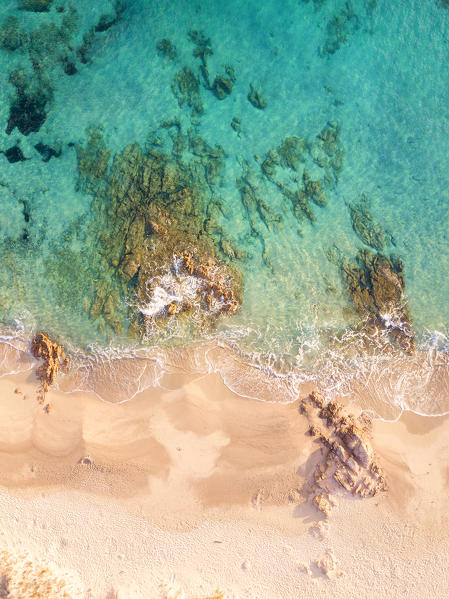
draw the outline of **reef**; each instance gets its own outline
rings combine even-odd
[[[87,130],[88,140],[85,147],[76,145],[77,165],[79,177],[78,179],[77,188],[86,191],[95,192],[105,177],[109,162],[111,153],[105,142],[101,133],[97,128],[91,128]]]
[[[61,148],[59,147],[56,149],[46,144],[39,142],[34,147],[37,151],[42,157],[43,162],[47,162],[53,157],[57,158],[61,156],[62,152]]]
[[[404,296],[404,287],[403,268],[401,260],[394,256],[388,258],[380,254],[375,254],[367,250],[360,250],[356,262],[341,262],[340,266],[344,282],[353,306],[357,313],[375,329],[379,328],[387,330],[392,341],[405,351],[410,352],[414,351],[414,341],[409,311]]]
[[[179,106],[182,107],[186,104],[191,108],[193,114],[203,115],[204,109],[200,92],[200,83],[198,78],[190,68],[186,66],[179,71],[172,82],[171,88],[178,101]]]
[[[38,395],[39,402],[43,405],[47,393],[51,385],[53,384],[60,369],[67,370],[69,363],[69,358],[65,356],[62,346],[51,340],[46,334],[41,332],[36,335],[32,341],[31,348],[32,355],[37,359],[42,359],[43,363],[37,368],[37,376],[41,384]],[[43,408],[48,412],[48,404]]]
[[[104,266],[97,268],[104,274],[96,285],[96,295],[89,308],[90,318],[102,320],[117,333],[121,332],[126,321],[130,322],[129,334],[139,336],[158,325],[165,326],[165,319],[180,319],[195,313],[195,327],[210,323],[222,313],[234,313],[240,305],[240,278],[237,272],[223,260],[220,244],[205,227],[210,179],[216,168],[209,165],[221,160],[221,150],[210,146],[200,138],[192,135],[188,141],[196,158],[189,165],[153,148],[143,151],[139,144],[130,145],[114,157],[109,171],[108,166],[109,153],[99,131],[90,130],[86,148],[77,148],[80,185],[94,195],[92,206],[95,228],[91,233]],[[100,157],[95,168],[91,168],[90,154],[97,156],[100,151]],[[168,127],[180,128],[179,124],[171,122]]]
[[[327,35],[324,45],[319,52],[320,56],[333,55],[344,44],[345,44],[353,33],[359,29],[359,19],[354,10],[351,2],[348,1],[340,11],[328,22],[326,30]]]
[[[344,154],[340,140],[340,129],[337,123],[330,121],[315,138],[310,141],[303,137],[293,136],[285,138],[278,147],[268,152],[261,164],[261,170],[265,177],[279,189],[281,193],[290,203],[294,214],[299,223],[305,218],[311,222],[315,221],[316,217],[311,207],[311,203],[321,207],[326,206],[328,199],[326,191],[335,187],[338,181],[339,175],[343,166]]]
[[[308,432],[320,446],[321,457],[314,470],[312,479],[306,482],[304,491],[316,508],[327,516],[335,502],[335,496],[341,491],[362,498],[373,496],[387,489],[386,480],[370,443],[371,420],[362,413],[358,418],[346,412],[341,404],[335,401],[326,402],[323,396],[318,392],[314,392],[301,401],[299,410],[308,418],[310,425]]]
[[[203,83],[203,87],[214,94],[217,99],[223,100],[231,94],[235,80],[235,73],[234,68],[230,65],[225,65],[225,74],[217,74],[211,84],[211,78],[208,65],[208,58],[214,54],[211,45],[211,40],[202,31],[192,30],[189,33],[189,40],[194,44],[193,57],[200,59],[201,64],[199,68]]]
[[[27,39],[26,33],[19,28],[19,19],[12,15],[5,18],[0,28],[0,48],[7,51],[13,52],[22,47],[26,43]]]
[[[232,91],[233,86],[233,82],[230,78],[223,76],[216,76],[212,86],[212,90],[215,96],[220,100],[225,99]]]
[[[19,0],[18,7],[21,10],[35,12],[48,12],[54,0]]]
[[[5,151],[1,151],[5,156],[10,163],[16,163],[18,162],[27,160],[23,154],[22,150],[21,149],[18,145],[16,145],[10,148],[9,148]]]
[[[176,59],[177,55],[177,49],[175,45],[168,39],[164,38],[158,42],[157,47],[156,45],[157,50],[160,55],[165,57],[172,61]]]
[[[354,231],[361,240],[367,245],[377,250],[383,250],[391,239],[391,236],[387,235],[380,225],[375,221],[368,209],[369,205],[369,202],[366,196],[363,194],[359,204],[350,204],[349,207],[352,225]]]
[[[46,118],[46,107],[52,96],[51,90],[39,86],[31,87],[23,72],[19,71],[13,71],[10,76],[9,81],[16,89],[16,97],[11,104],[6,133],[9,134],[16,128],[25,136],[32,132],[38,132]]]
[[[247,96],[248,99],[251,104],[256,108],[260,110],[261,110],[265,109],[267,104],[262,95],[260,91],[256,90],[256,89],[251,83],[250,86],[250,90]]]

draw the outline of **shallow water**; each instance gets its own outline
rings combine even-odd
[[[20,148],[22,161],[0,154],[0,317],[6,330],[25,339],[42,328],[65,345],[79,368],[62,383],[67,388],[94,388],[103,399],[110,400],[114,391],[105,379],[121,380],[115,399],[127,399],[144,386],[157,384],[192,343],[185,371],[220,370],[227,384],[246,396],[290,402],[303,380],[317,381],[327,392],[364,395],[364,406],[383,417],[394,417],[400,408],[431,415],[448,411],[449,253],[449,198],[447,78],[449,14],[437,1],[388,3],[383,0],[266,2],[160,2],[145,0],[79,2],[53,1],[47,13],[18,10],[18,1],[1,8],[0,81],[6,92],[0,99],[0,149]],[[205,233],[218,258],[241,274],[243,287],[239,313],[219,317],[199,326],[201,306],[188,318],[166,317],[163,309],[183,292],[178,280],[159,291],[156,298],[162,307],[155,327],[147,322],[139,340],[128,333],[133,311],[158,316],[158,302],[141,305],[132,288],[119,282],[100,237],[115,223],[113,214],[104,218],[112,196],[105,189],[114,156],[136,141],[145,151],[158,151],[172,157],[174,138],[182,144],[174,158],[191,171],[215,167],[214,176],[200,175],[202,200],[191,227],[207,228],[208,218],[214,227]],[[352,303],[342,276],[342,264],[353,262],[361,248],[402,261],[405,296],[417,349],[412,356],[390,341],[388,329],[369,335]],[[94,185],[80,177],[80,148],[88,148],[89,129],[98,133],[108,154],[107,169]],[[197,79],[202,112],[178,101],[181,91],[174,78],[187,66]],[[327,203],[309,193],[306,210],[295,210],[291,195],[306,187],[307,176],[321,182]],[[101,286],[114,296],[116,328],[105,311],[93,317],[92,305]],[[211,87],[217,74],[233,84],[231,93],[220,100],[201,73],[202,49]],[[297,155],[283,153],[282,143],[292,136],[306,140]],[[25,94],[30,102],[19,106],[25,124],[11,122],[14,107]],[[354,206],[374,242],[353,225]],[[270,177],[264,162],[270,150],[278,150]],[[176,279],[172,256],[167,256],[166,277]],[[210,146],[205,155],[194,145],[197,135]],[[251,87],[265,107],[255,107],[248,98]],[[222,147],[220,160],[210,161],[210,148]],[[156,47],[164,39],[170,41],[165,53]],[[386,323],[394,317],[389,313],[380,315]]]

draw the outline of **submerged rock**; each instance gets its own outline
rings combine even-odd
[[[35,12],[48,12],[54,0],[19,0],[18,7],[21,10]]]
[[[39,153],[41,155],[44,162],[47,162],[53,157],[57,158],[60,157],[62,152],[59,147],[57,150],[46,144],[39,142],[34,147]]]
[[[322,56],[334,54],[341,46],[347,42],[349,38],[359,27],[359,19],[354,10],[351,2],[347,1],[342,9],[328,22],[326,30],[327,35],[323,48],[320,49],[320,55]]]
[[[175,45],[168,39],[164,38],[158,42],[156,47],[159,54],[173,61],[177,56],[177,49]]]
[[[223,76],[216,76],[212,86],[212,90],[215,96],[220,100],[224,99],[232,93],[233,83],[231,79]]]
[[[414,343],[409,311],[403,295],[404,287],[403,269],[401,260],[372,253],[367,250],[360,250],[356,263],[341,263],[341,269],[343,278],[353,306],[360,316],[371,321],[374,325],[389,331],[393,339],[406,351],[413,351]]]
[[[293,136],[285,138],[282,144],[278,147],[277,152],[280,158],[280,163],[282,166],[290,168],[297,171],[301,163],[305,162],[305,156],[307,152],[307,139]]]
[[[189,67],[185,67],[177,73],[172,83],[171,88],[178,101],[179,106],[182,107],[186,104],[192,109],[192,113],[203,114],[204,110],[200,92],[200,84],[198,78]]]
[[[6,151],[2,152],[10,163],[14,163],[27,160],[23,154],[22,150],[21,149],[18,145],[16,145],[12,147],[7,149]]]
[[[187,320],[190,314],[195,314],[195,327],[199,327],[226,312],[233,313],[238,309],[241,283],[238,273],[217,257],[219,245],[205,228],[207,190],[209,173],[203,162],[219,160],[222,153],[194,135],[190,140],[196,157],[191,166],[151,148],[146,154],[138,144],[130,145],[114,157],[111,168],[107,171],[107,162],[100,161],[102,178],[97,168],[84,168],[85,160],[79,162],[80,173],[85,179],[86,188],[95,194],[92,207],[96,229],[91,234],[98,239],[99,251],[105,261],[104,278],[96,287],[96,296],[90,307],[90,316],[94,319],[101,318],[117,332],[127,315],[131,322],[130,333],[144,335],[155,327],[165,327],[165,319]],[[107,155],[100,133],[91,149],[100,148]],[[181,129],[176,122],[170,121],[165,124],[167,129]],[[88,158],[91,139],[79,155]],[[134,297],[131,307],[124,301],[124,297]]]
[[[78,186],[82,189],[89,191],[95,191],[102,181],[106,174],[110,157],[110,150],[106,145],[100,131],[92,127],[88,131],[88,141],[85,147],[76,145],[77,165],[79,175]]]
[[[256,108],[260,110],[261,110],[265,109],[267,104],[266,103],[261,93],[255,89],[253,85],[251,83],[250,85],[250,90],[247,97],[250,103]]]
[[[12,15],[5,18],[0,28],[0,48],[12,52],[24,46],[27,40],[26,32],[19,28],[19,19]]]
[[[349,205],[352,225],[355,232],[362,241],[366,244],[377,250],[383,250],[389,240],[382,228],[374,219],[368,209],[368,202],[366,196],[363,195],[359,204],[360,205]]]
[[[51,96],[51,90],[38,87],[34,89],[30,88],[25,78],[16,72],[10,74],[10,81],[16,88],[17,94],[10,107],[9,117],[6,132],[9,135],[16,127],[22,134],[26,136],[32,132],[37,132],[41,127],[47,118],[46,108]]]

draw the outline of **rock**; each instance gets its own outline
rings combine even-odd
[[[10,163],[14,163],[27,160],[27,158],[25,158],[21,149],[18,145],[12,147],[7,149],[6,151],[2,152]]]
[[[192,113],[195,113],[201,115],[204,111],[200,93],[200,85],[198,79],[189,67],[185,67],[178,72],[172,83],[171,88],[178,101],[179,106],[181,107],[186,103],[192,109]]]
[[[168,39],[163,39],[159,41],[156,47],[159,54],[167,58],[172,61],[176,59],[177,55],[177,49],[175,45]]]
[[[322,446],[323,458],[316,466],[310,488],[310,494],[313,504],[324,513],[328,513],[333,501],[333,494],[340,490],[362,497],[372,496],[386,489],[386,483],[381,468],[377,462],[368,437],[370,430],[363,416],[356,418],[349,414],[345,414],[343,408],[339,403],[334,401],[326,403],[322,395],[315,392],[311,395],[303,399],[300,404],[300,412],[305,414],[311,424],[308,430],[308,435],[312,432],[316,442]],[[324,432],[317,425],[317,418],[327,423]]]
[[[248,97],[249,102],[256,108],[260,110],[262,110],[266,108],[266,103],[262,96],[260,92],[256,90],[252,84],[250,84],[250,90],[247,97]]]
[[[212,86],[212,90],[215,96],[220,100],[224,99],[231,94],[233,86],[231,79],[221,76],[216,76]]]
[[[328,499],[322,494],[319,494],[314,496],[312,501],[316,508],[320,511],[327,516],[329,515],[330,511],[330,504]]]
[[[414,351],[414,342],[409,313],[403,296],[404,284],[401,261],[378,254],[374,254],[366,250],[361,250],[357,257],[357,263],[342,263],[341,270],[345,284],[353,306],[361,317],[370,319],[375,326],[385,329],[391,333],[391,341],[399,345],[404,351],[410,352]]]
[[[307,139],[293,136],[294,137],[287,137],[277,149],[277,153],[280,158],[280,163],[282,166],[290,168],[297,171],[301,162],[305,162],[305,155],[307,151]]]
[[[64,356],[64,352],[62,346],[53,341],[44,333],[38,333],[32,341],[31,348],[32,355],[37,359],[43,359],[43,364],[37,368],[37,375],[41,385],[38,396],[40,403],[43,403],[49,388],[54,382],[58,373],[59,369],[67,369],[69,364],[69,358]]]
[[[367,197],[363,195],[359,205],[349,205],[352,225],[353,229],[360,239],[366,244],[377,250],[383,250],[388,241],[387,237],[382,228],[373,218],[367,207],[368,203]]]
[[[12,15],[5,18],[0,29],[0,48],[12,52],[22,47],[27,42],[27,33],[19,28],[19,19]]]
[[[60,157],[62,152],[59,147],[57,150],[46,144],[39,142],[34,147],[39,153],[41,155],[44,162],[47,162],[53,157],[57,158]]]
[[[54,0],[19,0],[18,8],[21,10],[35,12],[48,12]]]

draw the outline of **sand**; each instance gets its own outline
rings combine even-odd
[[[374,421],[372,446],[387,479],[388,491],[363,500],[341,491],[327,519],[304,498],[304,491],[321,454],[320,446],[306,432],[309,424],[296,403],[276,404],[239,397],[226,388],[218,374],[194,377],[166,377],[163,388],[147,389],[125,404],[106,404],[92,394],[49,391],[50,414],[35,400],[38,384],[32,370],[0,378],[0,575],[9,578],[9,597],[83,597],[91,599],[181,597],[185,599],[211,597],[217,589],[226,597],[271,599],[309,597],[447,597],[449,592],[449,519],[448,514],[449,448],[446,417],[429,418],[404,413],[396,423]]]

